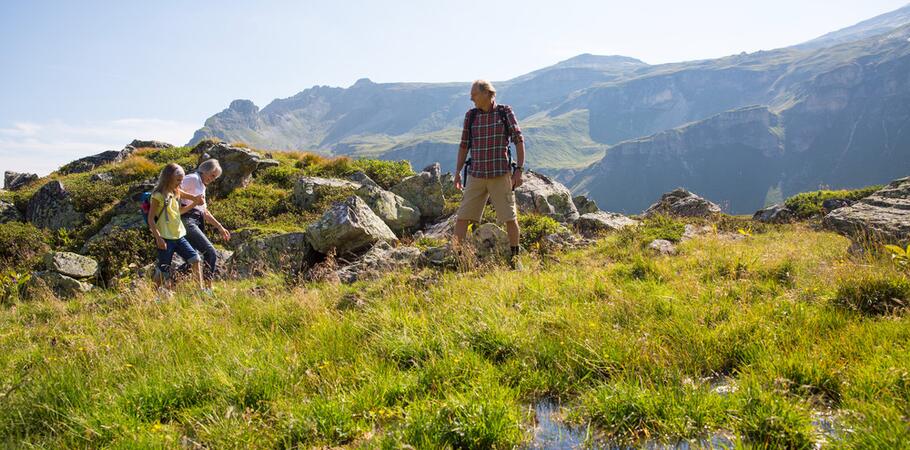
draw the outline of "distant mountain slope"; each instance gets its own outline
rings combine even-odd
[[[900,9],[883,14],[861,22],[849,27],[829,33],[817,38],[795,46],[801,48],[808,48],[815,49],[867,38],[885,33],[910,23],[910,3]]]
[[[789,194],[826,185],[841,187],[864,186],[907,175],[910,170],[910,27],[904,27],[886,35],[841,45],[810,57],[790,67],[791,75],[814,66],[812,78],[795,76],[785,102],[773,108],[758,106],[721,113],[705,120],[643,138],[626,141],[609,148],[604,159],[575,175],[571,184],[574,191],[590,194],[605,209],[627,212],[639,212],[663,192],[682,185],[714,201],[724,204],[731,213],[747,213],[763,206],[770,193]]]

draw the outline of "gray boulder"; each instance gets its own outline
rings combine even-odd
[[[246,277],[257,276],[267,273],[282,273],[298,276],[312,255],[312,250],[306,239],[306,234],[301,232],[289,233],[258,237],[241,244],[228,260],[226,272],[236,277]]]
[[[579,214],[582,215],[589,213],[595,213],[600,211],[596,204],[595,200],[588,199],[585,195],[581,195],[573,197],[573,203],[578,211]]]
[[[22,214],[14,204],[0,200],[0,224],[17,221],[20,222],[24,220],[24,216]]]
[[[365,173],[361,171],[358,171],[349,176],[350,180],[360,185],[370,186],[377,188],[382,188]]]
[[[454,214],[438,222],[426,226],[424,230],[419,231],[415,234],[414,238],[428,237],[426,238],[445,240],[450,239],[454,233],[454,229],[457,218]]]
[[[93,289],[93,285],[53,271],[33,272],[31,283],[43,283],[58,297],[62,299],[67,299],[75,297],[83,293],[88,292]]]
[[[420,249],[413,247],[393,247],[386,242],[380,241],[355,262],[337,271],[338,278],[343,282],[350,283],[357,281],[374,279],[384,274],[405,268],[414,266],[418,261],[421,255]]]
[[[35,181],[38,179],[37,174],[27,173],[21,173],[10,171],[6,171],[4,174],[4,189],[7,190],[14,191]]]
[[[517,205],[520,211],[537,213],[549,216],[560,222],[567,223],[573,223],[578,219],[579,215],[570,191],[562,184],[540,173],[530,171],[523,176],[523,184],[514,190]]]
[[[604,232],[617,231],[629,226],[637,225],[638,221],[618,213],[599,211],[592,213],[588,213],[581,215],[575,224],[578,230],[583,236],[590,237]]]
[[[171,144],[159,141],[151,140],[141,140],[135,139],[128,145],[136,149],[143,148],[148,148],[161,149],[172,148],[175,147]]]
[[[310,225],[307,229],[307,239],[315,250],[326,255],[333,249],[339,255],[359,250],[369,246],[379,241],[397,241],[397,238],[390,228],[375,214],[363,200],[356,196],[351,196],[345,200],[332,205],[317,222]]]
[[[458,258],[451,245],[447,245],[428,248],[421,253],[419,263],[424,266],[439,268],[453,268],[457,266]]]
[[[26,219],[35,226],[55,230],[63,228],[70,229],[75,229],[84,222],[84,215],[76,210],[71,196],[60,181],[55,180],[47,183],[38,190],[29,201],[27,206]]]
[[[823,225],[827,228],[849,236],[863,235],[894,244],[905,245],[910,242],[910,177],[894,180],[882,189],[850,206],[835,209],[826,215],[823,220]]]
[[[485,223],[476,228],[473,232],[470,238],[478,258],[486,258],[500,256],[504,257],[509,254],[510,248],[507,233],[500,227],[492,223]]]
[[[354,182],[345,180],[316,177],[301,177],[295,184],[290,200],[297,207],[303,210],[309,210],[326,196],[340,192],[343,192],[349,195],[361,186]]]
[[[192,151],[200,154],[199,163],[209,159],[217,159],[222,167],[222,175],[217,179],[207,186],[207,192],[217,197],[225,197],[235,189],[248,185],[251,181],[253,174],[262,167],[274,166],[277,162],[268,159],[256,152],[242,147],[236,147],[220,142],[207,141],[200,142]]]
[[[391,228],[394,232],[399,233],[404,230],[411,228],[419,224],[420,220],[420,210],[410,202],[402,197],[380,188],[369,185],[363,185],[354,193],[359,197],[366,202],[370,209]]]
[[[678,188],[670,192],[663,194],[659,201],[651,205],[643,214],[644,216],[661,215],[684,217],[709,217],[722,213],[719,206],[705,199],[682,188]]]
[[[675,255],[677,252],[675,245],[671,242],[667,240],[661,239],[657,239],[649,243],[648,248],[658,254],[666,256]]]
[[[136,149],[135,147],[128,145],[118,151],[117,150],[105,151],[100,153],[75,160],[65,165],[58,170],[59,173],[64,174],[81,173],[90,171],[102,165],[115,163],[123,160],[130,156]]]
[[[419,209],[423,220],[433,220],[441,216],[445,206],[445,198],[441,181],[440,171],[438,163],[430,166],[420,173],[406,178],[391,188],[391,191],[409,201]]]
[[[70,252],[49,252],[44,257],[45,268],[49,271],[53,271],[72,278],[80,279],[89,278],[95,275],[98,270],[98,265],[97,261],[89,257]]]
[[[781,204],[776,204],[757,211],[753,216],[753,220],[765,223],[787,223],[793,221],[796,217],[792,210]]]
[[[123,230],[140,229],[148,229],[148,225],[143,216],[139,213],[137,207],[137,212],[120,214],[113,216],[110,221],[106,224],[96,233],[87,239],[81,249],[83,253],[87,252],[89,245],[103,239],[112,234]]]

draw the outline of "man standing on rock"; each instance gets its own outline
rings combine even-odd
[[[212,279],[217,273],[217,254],[215,248],[203,231],[206,222],[217,228],[223,240],[230,240],[230,232],[224,228],[209,211],[205,199],[206,186],[221,175],[222,169],[217,159],[208,159],[200,164],[194,173],[184,177],[180,187],[183,191],[193,196],[198,196],[202,197],[202,203],[189,210],[181,216],[186,229],[186,238],[195,250],[201,254],[205,263],[204,272],[203,271],[207,294],[212,294]]]
[[[469,222],[479,223],[488,197],[493,205],[498,221],[505,224],[511,249],[510,264],[512,268],[519,268],[519,230],[514,189],[521,185],[525,153],[522,133],[510,106],[495,104],[496,90],[489,81],[477,80],[471,87],[471,99],[475,106],[465,116],[454,181],[456,189],[463,189],[463,198],[457,213],[457,219],[454,231],[454,240],[456,245],[464,240]],[[512,161],[509,147],[510,141],[515,144],[517,163]],[[461,174],[464,168],[466,173],[464,181]]]

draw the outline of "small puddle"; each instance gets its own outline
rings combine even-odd
[[[537,403],[534,407],[537,421],[532,442],[528,445],[527,449],[574,449],[583,447],[586,439],[586,434],[584,430],[570,426],[562,421],[559,416],[560,408],[559,404],[549,400],[545,400]]]
[[[722,434],[716,434],[704,439],[688,440],[683,440],[667,443],[649,440],[633,444],[619,442],[595,438],[589,439],[589,434],[585,429],[568,425],[561,419],[559,403],[549,400],[544,400],[534,406],[537,421],[532,442],[528,444],[527,449],[578,449],[582,448],[619,450],[632,449],[669,450],[710,449],[729,449],[734,447],[733,441],[728,437]]]

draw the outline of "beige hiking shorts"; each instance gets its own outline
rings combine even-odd
[[[457,219],[479,222],[482,216],[483,210],[488,198],[490,199],[496,213],[498,222],[503,223],[518,219],[514,193],[512,189],[511,177],[509,173],[493,178],[478,178],[470,177],[463,192],[463,198],[457,213]]]

